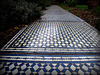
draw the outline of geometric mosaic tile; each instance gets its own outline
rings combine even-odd
[[[42,21],[61,21],[59,22],[64,21],[84,21],[79,18],[68,12],[67,12],[58,6],[52,6],[47,9],[49,10],[44,11],[45,16],[44,14],[41,18]]]
[[[25,29],[20,31],[8,44],[6,44],[2,50],[3,51],[30,51],[35,52],[33,51],[38,52],[48,52],[50,49],[50,52],[76,52],[74,51],[79,52],[81,51],[86,52],[100,52],[100,42],[99,44],[100,40],[100,35],[95,31],[85,23],[83,22],[42,22],[38,23],[40,22],[36,22],[32,25],[29,25],[31,26],[25,28]],[[53,51],[55,50],[52,50],[56,48],[57,50]],[[61,50],[57,49],[58,48],[62,49]],[[49,50],[47,49],[50,48]],[[66,50],[63,50],[64,49]]]
[[[44,11],[45,16],[44,14],[41,18],[41,19],[26,27],[22,29],[0,50],[0,74],[3,75],[100,75],[100,57],[99,55],[95,55],[98,53],[100,53],[100,33],[99,33],[93,28],[85,22],[79,18],[72,14],[55,5],[48,7],[48,10]],[[88,53],[88,55],[83,55],[86,53]],[[6,52],[11,52],[6,54],[5,55]],[[25,52],[30,54],[24,54]],[[14,52],[20,52],[18,53],[14,54],[16,53]],[[36,52],[39,52],[37,55]],[[56,53],[56,55],[54,54],[51,53]],[[49,54],[49,55],[47,54],[48,52]],[[95,53],[94,54],[90,54],[93,53]]]
[[[64,10],[58,6],[54,5],[49,7],[48,6],[48,10],[44,11],[44,14],[39,21],[35,22],[29,26],[26,27],[19,31],[20,32],[16,34],[0,51],[4,51],[25,52],[48,52],[55,52],[74,53],[78,53],[78,52],[82,53],[82,52],[86,53],[90,52],[91,53],[100,53],[100,34],[93,28],[81,19],[74,15]]]
[[[21,62],[22,65],[15,65],[19,62],[9,62],[10,64],[15,66],[15,68],[13,69],[9,69],[10,66],[6,65],[8,64],[4,62],[0,62],[0,65],[3,65],[3,67],[0,66],[0,72],[2,75],[9,74],[7,75],[11,74],[15,75],[13,74],[25,74],[26,75],[33,74],[31,75],[36,74],[34,75],[39,74],[39,75],[43,74],[41,75],[47,74],[57,75],[61,74],[59,75],[63,74],[67,75],[66,74],[70,75],[75,74],[83,75],[86,74],[86,75],[88,74],[91,75],[89,74],[95,75],[99,75],[100,73],[100,65],[98,65],[99,67],[99,69],[95,69],[93,65],[93,67],[94,68],[90,69],[91,66],[86,65],[86,63],[80,64],[82,63],[71,63],[72,64],[74,64],[70,66],[70,64],[70,63],[54,63],[55,64],[59,65],[58,66],[54,66],[57,68],[55,69],[54,70],[53,66],[54,68],[53,63],[49,63],[50,62],[46,63],[39,63],[40,62],[34,63],[30,62],[26,63],[27,62]],[[24,67],[26,68],[24,70],[20,68],[23,66],[27,66],[28,65],[29,65],[29,69],[28,67]],[[98,63],[99,62],[94,63],[96,62],[92,63],[90,63],[88,64],[95,65],[93,64],[97,65]],[[77,64],[81,65],[79,67],[75,65]],[[42,69],[41,66],[43,64],[44,64],[44,66]],[[83,66],[87,67],[87,69],[83,68]],[[16,69],[16,66],[18,66],[20,67]],[[67,66],[63,64],[68,64],[68,66]],[[33,64],[31,66],[28,64]],[[47,67],[49,66],[49,71]]]

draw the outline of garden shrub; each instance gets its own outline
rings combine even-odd
[[[31,22],[32,21],[36,20],[36,18],[40,18],[41,14],[42,15],[41,11],[42,9],[46,9],[46,7],[52,4],[53,0],[1,0],[0,3],[0,21],[1,21],[0,25],[1,23],[0,28],[4,27],[2,26],[6,27],[4,26],[8,27],[6,26],[10,27],[11,24],[11,26],[17,24],[15,25],[22,24],[26,24]]]
[[[25,24],[35,20],[35,19],[40,17],[41,15],[41,7],[37,4],[33,2],[29,2],[24,0],[15,0],[17,1],[13,0],[1,0],[0,5],[0,14],[1,26],[0,27],[6,26],[5,25],[9,27],[8,25],[19,24]]]
[[[27,23],[31,21],[32,19],[35,20],[35,19],[40,17],[41,15],[41,7],[37,5],[39,4],[31,3],[32,2],[29,3],[25,1],[23,2],[24,1],[19,1],[17,5],[16,5],[17,19],[20,19],[21,22],[19,23]]]
[[[65,2],[64,3],[68,6],[76,6],[77,5],[79,1],[77,0],[65,0]]]
[[[46,7],[51,5],[53,1],[54,0],[35,0],[36,4],[37,2],[41,7],[42,5],[42,9],[46,9]]]

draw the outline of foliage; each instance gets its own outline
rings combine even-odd
[[[70,12],[71,12],[71,9],[67,8],[66,5],[67,4],[65,4],[61,3],[63,4],[59,4],[57,5]]]
[[[80,9],[87,10],[88,10],[88,6],[86,5],[77,5],[76,7]]]
[[[42,9],[46,9],[46,7],[51,5],[53,1],[54,0],[35,0],[36,4],[37,2],[41,7],[42,5]]]
[[[97,6],[96,11],[97,14],[100,14],[100,6]]]
[[[88,0],[78,0],[78,5],[87,5]]]
[[[1,0],[0,5],[0,16],[1,24],[0,22],[1,26],[0,27],[6,26],[5,25],[9,27],[8,25],[12,25],[11,26],[14,24],[26,24],[30,22],[35,20],[35,19],[40,17],[41,15],[41,7],[37,4],[33,2],[29,2],[24,0],[15,0],[17,1],[13,0]]]
[[[77,0],[65,0],[64,3],[68,6],[76,6],[77,5],[79,1]]]
[[[11,25],[18,24],[26,24],[31,22],[32,21],[36,20],[36,18],[40,18],[41,14],[42,15],[41,11],[42,9],[46,9],[46,7],[52,4],[53,0],[1,0],[0,3],[0,21],[1,21],[0,25],[1,23],[0,27],[1,29],[4,25],[4,28],[6,26],[10,27],[10,25],[13,26]]]

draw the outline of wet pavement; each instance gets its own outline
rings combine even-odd
[[[87,23],[83,20],[65,10],[55,5],[53,5],[49,7],[44,11],[44,15],[41,18],[41,19],[26,27],[22,29],[0,50],[0,72],[4,75],[8,74],[9,75],[16,75],[14,74],[21,75],[30,75],[28,74],[35,75],[59,75],[67,75],[65,74],[72,75],[93,75],[100,74],[100,32],[99,32],[93,27]]]

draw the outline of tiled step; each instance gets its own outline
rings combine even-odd
[[[95,61],[100,61],[100,56],[98,55],[27,55],[13,54],[4,54],[6,55],[2,55],[0,56],[0,60],[4,61],[2,60],[7,61],[5,60],[12,61],[33,61],[31,62],[39,61],[46,62],[50,61],[55,62],[59,61],[60,62],[70,62],[68,61],[72,62],[70,61],[75,62],[77,62],[75,61],[79,62],[83,61],[86,62],[90,61],[88,62],[92,61],[90,62]]]
[[[1,56],[0,57],[0,73],[4,75],[7,74],[22,74],[27,75],[32,74],[32,75],[34,74],[45,75],[43,74],[48,75],[46,74],[51,75],[51,74],[53,75],[66,74],[70,75],[74,74],[79,75],[77,74],[81,75],[85,75],[83,74],[89,75],[87,74],[91,75],[89,74],[95,75],[100,74],[100,56],[96,55],[85,55],[87,56],[79,55],[55,55],[57,56],[53,55],[48,56],[50,55],[3,55]]]
[[[7,75],[5,74],[12,75],[16,75],[14,74],[20,75],[18,74],[25,75],[30,75],[28,74],[35,75],[63,75],[61,74],[66,75],[99,75],[100,73],[100,63],[95,62],[93,63],[38,63],[40,62],[35,63],[29,62],[30,63],[25,62],[27,63],[23,62],[0,62],[0,73],[3,75]]]

